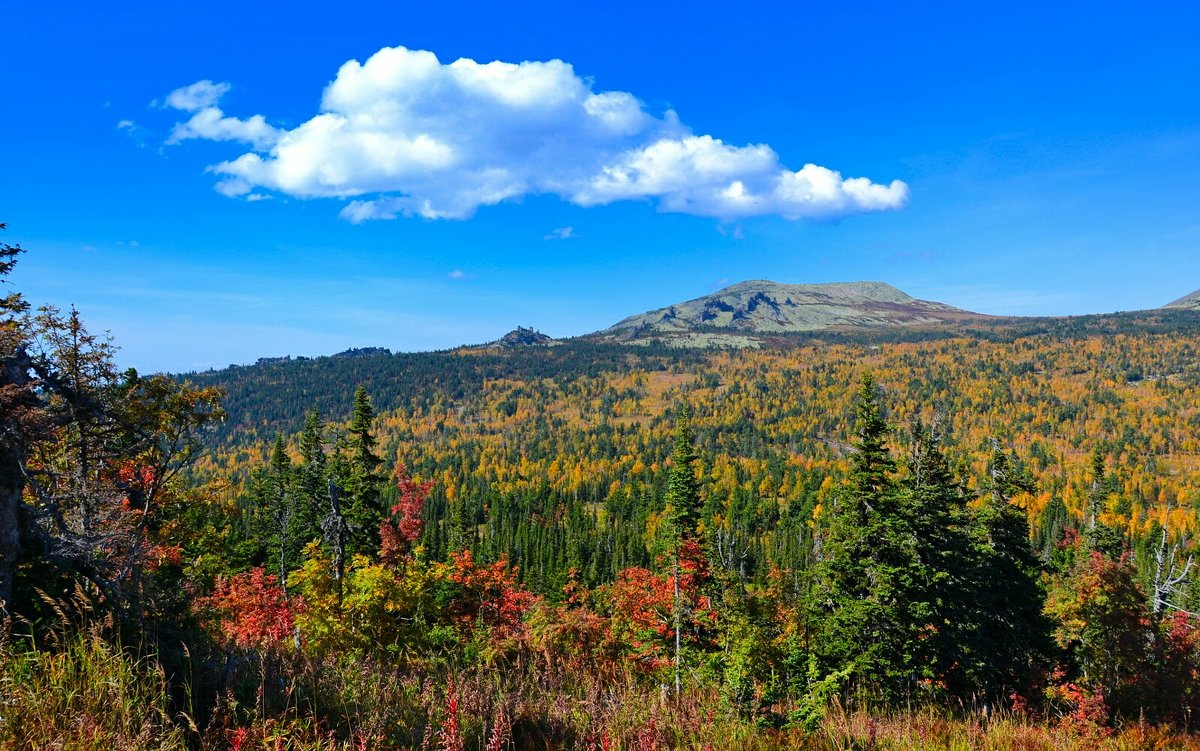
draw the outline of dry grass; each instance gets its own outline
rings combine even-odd
[[[604,684],[585,676],[547,675],[531,669],[475,670],[455,673],[455,709],[450,710],[445,669],[400,671],[352,660],[291,664],[288,674],[290,703],[265,719],[220,708],[207,728],[196,728],[185,714],[172,713],[167,682],[154,660],[115,647],[100,628],[89,628],[61,638],[49,647],[35,648],[21,642],[0,645],[0,749],[83,751],[184,751],[351,751],[441,748],[453,714],[463,749],[485,751],[669,751],[1016,751],[1200,751],[1200,739],[1161,728],[1137,725],[1104,737],[1085,737],[1060,728],[1012,716],[984,720],[954,719],[931,712],[883,714],[831,711],[819,731],[779,730],[740,720],[725,709],[717,692],[699,687],[677,698],[626,675]]]
[[[167,683],[160,669],[150,660],[132,658],[94,632],[81,632],[55,649],[23,649],[10,644],[0,647],[0,749],[17,751],[51,749],[66,751],[140,751],[144,749],[186,749],[186,719],[171,717]]]

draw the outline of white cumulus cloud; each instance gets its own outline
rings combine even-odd
[[[203,80],[171,92],[166,99],[166,107],[193,113],[189,120],[175,124],[166,144],[174,144],[191,139],[247,142],[260,151],[269,149],[278,139],[280,132],[266,123],[264,116],[256,115],[244,120],[226,116],[217,105],[231,87],[229,83],[215,83],[209,80]]]
[[[432,52],[386,47],[365,60],[345,62],[324,92],[319,113],[291,130],[276,128],[261,114],[243,118],[228,116],[218,105],[231,86],[206,80],[171,92],[166,105],[192,115],[173,129],[168,144],[193,139],[245,142],[251,150],[208,168],[220,178],[216,190],[233,197],[272,191],[299,198],[327,197],[349,199],[339,215],[353,222],[409,216],[452,219],[470,218],[478,208],[537,194],[555,195],[583,207],[634,199],[655,202],[660,210],[731,220],[769,214],[790,218],[827,218],[903,207],[909,190],[899,179],[884,185],[863,177],[843,178],[839,172],[810,163],[793,172],[767,144],[735,146],[709,135],[696,135],[671,111],[655,117],[630,92],[597,91],[565,61],[480,63],[466,58],[444,65]]]

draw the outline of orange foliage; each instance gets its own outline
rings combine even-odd
[[[506,556],[492,564],[483,566],[476,564],[471,552],[467,550],[451,555],[449,579],[461,588],[451,605],[452,616],[461,628],[469,629],[478,624],[490,629],[493,641],[501,642],[520,636],[522,616],[535,601],[535,596],[518,583],[516,570],[509,566]]]
[[[197,601],[198,609],[212,611],[225,639],[242,648],[270,649],[279,645],[292,635],[297,603],[289,603],[275,576],[267,575],[261,567],[229,577],[218,577],[213,594]]]

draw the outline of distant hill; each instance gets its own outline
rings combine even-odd
[[[1200,290],[1195,291],[1162,307],[1168,309],[1177,309],[1200,310]]]
[[[481,346],[485,348],[496,349],[508,349],[520,347],[545,346],[553,344],[555,340],[551,337],[535,329],[518,326],[517,328],[507,333],[499,339]]]
[[[987,320],[991,317],[941,303],[917,299],[884,282],[859,282],[816,284],[786,284],[756,279],[732,285],[710,295],[629,317],[594,336],[624,340],[633,340],[659,336],[694,338],[696,334],[724,334],[731,345],[748,336],[836,330],[939,326],[944,324]]]

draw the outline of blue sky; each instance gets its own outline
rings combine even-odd
[[[210,2],[185,10],[174,4],[5,4],[0,219],[27,251],[13,279],[32,301],[77,306],[93,329],[111,331],[122,363],[145,370],[219,367],[264,356],[329,354],[356,345],[421,351],[493,339],[519,324],[564,337],[602,328],[626,316],[756,277],[798,283],[871,279],[887,281],[917,296],[996,314],[1075,314],[1156,307],[1200,287],[1200,13],[1188,4],[1008,3],[987,8],[863,3],[792,9],[781,4],[605,3],[602,12],[569,4],[269,4]]]

